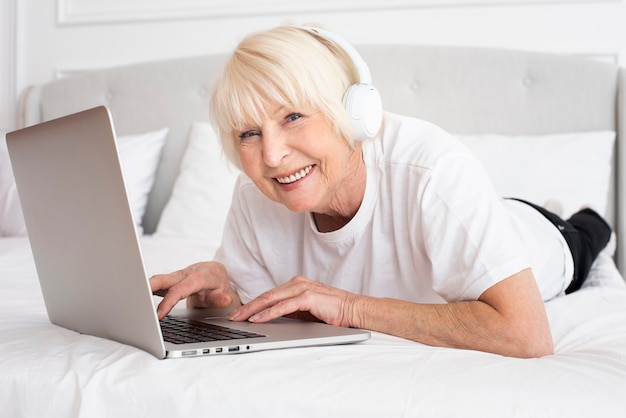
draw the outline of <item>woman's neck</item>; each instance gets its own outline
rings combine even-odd
[[[352,161],[354,167],[345,178],[338,189],[329,205],[329,210],[323,213],[313,213],[313,218],[317,227],[320,232],[331,232],[340,229],[348,223],[356,214],[362,202],[365,192],[366,184],[367,170],[363,158],[361,147],[359,143],[355,148],[355,155]]]

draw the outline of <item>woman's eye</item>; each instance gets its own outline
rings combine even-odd
[[[261,134],[257,131],[248,131],[241,133],[239,136],[240,139],[243,140],[249,139],[259,135]]]
[[[288,115],[286,119],[291,122],[300,119],[302,116],[302,114],[297,113],[293,113],[289,115]]]

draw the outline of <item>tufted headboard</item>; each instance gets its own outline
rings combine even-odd
[[[429,120],[456,134],[548,134],[566,132],[613,130],[618,132],[609,214],[610,221],[618,231],[618,264],[623,270],[626,259],[626,216],[620,216],[626,210],[626,195],[617,192],[626,182],[626,147],[622,143],[626,137],[626,94],[623,87],[626,83],[625,71],[614,64],[563,55],[479,48],[408,45],[364,45],[356,47],[370,67],[374,83],[380,91],[386,110]],[[194,121],[208,121],[208,103],[211,87],[225,60],[224,55],[185,58],[145,63],[95,71],[29,88],[22,94],[19,112],[20,127],[29,125],[102,104],[107,105],[112,114],[118,134],[131,134],[169,126],[170,132],[143,223],[146,233],[154,231],[172,188],[187,141],[188,132]]]

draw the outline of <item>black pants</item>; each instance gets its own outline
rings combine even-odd
[[[558,228],[567,243],[572,254],[574,265],[574,269],[573,280],[564,293],[568,294],[580,289],[586,278],[593,262],[602,249],[606,246],[610,239],[612,231],[610,226],[598,213],[591,209],[583,209],[576,213],[566,220],[540,206],[534,204],[521,199],[512,199],[528,204],[537,210],[553,224]]]

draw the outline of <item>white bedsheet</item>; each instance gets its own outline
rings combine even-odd
[[[49,324],[27,240],[22,238],[0,239],[0,356],[2,363],[0,374],[0,417],[137,417],[232,416],[305,417],[309,416],[382,417],[409,416],[432,417],[626,417],[626,287],[608,254],[602,254],[587,285],[577,293],[548,302],[547,307],[557,354],[539,359],[523,360],[472,351],[436,348],[377,333],[367,342],[349,345],[292,349],[243,354],[174,360],[160,360],[135,348],[66,330]],[[211,256],[214,250],[199,242],[144,237],[142,243],[149,273],[169,271]]]

